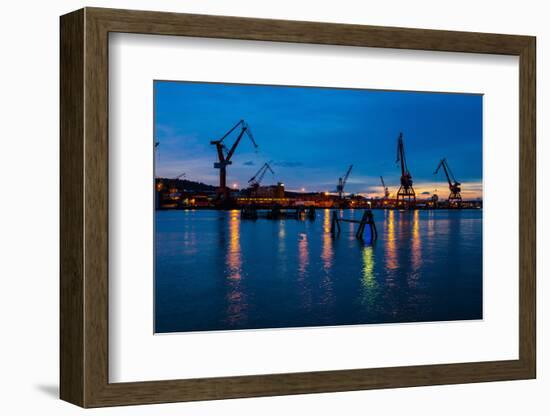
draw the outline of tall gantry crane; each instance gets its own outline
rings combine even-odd
[[[224,199],[228,199],[229,192],[226,184],[227,166],[233,163],[231,159],[236,149],[244,134],[248,134],[247,135],[256,149],[258,146],[252,134],[249,125],[243,120],[241,120],[236,124],[219,139],[211,141],[211,144],[216,146],[218,161],[214,163],[214,167],[220,170],[219,179],[218,198]],[[229,150],[227,148],[222,142],[232,133],[240,127],[240,131],[235,141]]]
[[[407,165],[405,154],[403,138],[403,135],[400,131],[397,144],[397,156],[396,163],[400,162],[401,168],[400,188],[397,193],[397,205],[400,206],[400,205],[408,207],[412,205],[414,206],[416,202],[416,196],[413,186],[413,181]]]
[[[462,201],[460,183],[456,179],[453,174],[447,161],[446,158],[440,159],[440,161],[434,173],[437,174],[442,167],[448,183],[450,193],[448,199],[449,207],[460,206]]]
[[[344,198],[343,197],[344,191],[345,186],[350,174],[353,167],[353,165],[350,165],[348,169],[343,178],[341,177],[339,178],[337,188],[336,190],[340,199]]]
[[[267,171],[270,171],[273,176],[274,172],[268,162],[265,162],[264,164],[248,182],[250,186],[250,187],[255,188],[259,187]]]
[[[388,199],[390,195],[388,188],[386,185],[382,176],[380,176],[380,179],[383,187],[384,193],[384,199]]]

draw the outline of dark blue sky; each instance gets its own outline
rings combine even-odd
[[[157,158],[157,176],[174,177],[185,171],[187,179],[217,184],[218,172],[212,167],[217,155],[209,140],[218,139],[238,121],[243,118],[249,125],[259,146],[256,153],[248,137],[244,137],[233,157],[233,165],[228,167],[228,186],[244,187],[264,161],[271,161],[276,175],[265,175],[264,184],[284,182],[288,190],[334,191],[339,177],[343,175],[350,164],[354,165],[346,191],[381,195],[379,176],[383,176],[393,194],[399,185],[400,170],[396,163],[396,143],[399,132],[403,132],[408,165],[418,193],[432,191],[436,187],[443,196],[447,190],[442,172],[435,177],[433,173],[440,159],[446,157],[458,181],[463,183],[465,197],[480,196],[482,175],[482,95],[316,88],[155,81],[155,134],[160,143]],[[231,146],[237,135],[226,138],[226,145]]]

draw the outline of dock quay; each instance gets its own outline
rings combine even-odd
[[[317,186],[310,188],[307,183],[295,184],[289,191],[282,180],[270,185],[262,182],[266,174],[276,175],[273,166],[278,162],[265,161],[243,188],[238,180],[228,184],[228,167],[232,165],[232,158],[244,134],[249,138],[254,148],[258,147],[247,122],[241,119],[222,136],[218,139],[209,142],[216,147],[216,160],[213,167],[220,173],[218,185],[208,184],[188,178],[185,172],[173,177],[162,177],[155,175],[155,209],[162,209],[242,209],[242,218],[297,218],[314,209],[394,209],[403,210],[426,209],[481,209],[483,205],[482,198],[468,199],[463,198],[464,185],[456,179],[446,157],[440,159],[433,175],[444,173],[446,181],[440,184],[450,190],[447,199],[441,198],[437,189],[425,190],[413,187],[413,178],[407,163],[404,144],[404,135],[400,131],[397,141],[397,157],[395,163],[399,163],[400,171],[399,187],[396,192],[391,192],[383,176],[379,175],[382,192],[374,189],[372,185],[362,184],[363,192],[346,193],[346,187],[354,166],[350,164],[344,174],[335,181],[336,190],[329,184],[323,184],[324,191]],[[237,136],[230,147],[228,143],[227,136]],[[252,166],[255,162],[247,161],[248,166]],[[302,180],[294,175],[293,181]]]
[[[314,220],[316,215],[315,208],[314,206],[307,207],[301,206],[290,208],[275,206],[271,208],[248,206],[246,206],[241,209],[241,219],[257,219],[261,218],[268,219],[305,219]]]

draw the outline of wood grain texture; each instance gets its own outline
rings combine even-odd
[[[82,406],[84,402],[83,379],[85,373],[84,362],[84,321],[83,306],[84,302],[83,273],[84,238],[83,219],[83,198],[84,194],[83,179],[84,160],[83,156],[84,120],[83,108],[84,102],[84,80],[83,76],[84,62],[84,11],[78,11],[61,19],[60,54],[60,398]]]
[[[536,373],[535,296],[535,201],[535,106],[535,38],[526,36],[457,32],[228,17],[89,8],[62,17],[61,25],[61,395],[63,399],[84,407],[90,407],[311,393],[534,378]],[[519,273],[520,297],[519,360],[317,372],[126,383],[108,383],[108,52],[108,32],[117,32],[287,42],[459,52],[516,55],[520,57],[520,191],[522,195],[520,209],[520,268]]]
[[[219,16],[108,9],[88,8],[86,10],[95,20],[100,21],[105,30],[113,32],[136,33],[198,37],[254,40],[373,47],[498,54],[507,54],[518,55],[529,42],[530,37],[480,33],[417,29],[341,24]]]
[[[519,105],[520,123],[520,143],[519,147],[520,159],[520,205],[519,209],[520,217],[520,241],[519,276],[520,280],[519,295],[520,315],[519,319],[520,359],[529,370],[532,377],[536,378],[536,42],[533,37],[528,45],[523,49],[520,55],[520,101]]]
[[[85,332],[86,336],[85,361],[86,365],[85,382],[85,407],[94,402],[108,379],[108,204],[108,33],[99,26],[100,22],[86,13],[85,50],[84,54],[86,65],[84,69],[85,89],[85,101],[84,156],[85,160],[84,183],[85,188],[84,205],[85,217],[84,224],[85,236],[84,279],[85,295]]]

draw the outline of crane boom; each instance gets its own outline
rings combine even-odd
[[[274,172],[268,162],[265,162],[264,164],[248,182],[251,186],[259,186],[261,183],[266,172],[269,171],[273,174],[274,174]]]
[[[346,183],[349,177],[353,167],[353,165],[350,165],[347,170],[344,176],[339,178],[337,187],[337,191],[340,199],[342,199]]]
[[[448,182],[449,187],[453,186],[452,185],[452,182],[449,173],[447,169],[446,159],[444,158],[442,159],[441,159],[435,171],[434,170],[434,174],[437,174],[441,168],[443,168],[446,178]]]
[[[219,140],[220,143],[228,136],[238,127],[244,123],[245,123],[244,120],[240,120],[240,121],[236,123],[233,127],[224,134]]]
[[[345,187],[345,185],[353,167],[353,165],[350,165],[343,179],[343,184]]]
[[[187,175],[186,174],[184,171],[183,173],[182,173],[174,178],[174,180],[177,180]]]
[[[383,187],[384,193],[384,197],[385,199],[389,198],[389,191],[386,185],[382,176],[380,176],[380,179]]]
[[[453,182],[454,183],[458,183],[452,171],[448,162],[445,163],[447,170],[447,171],[450,177]]]
[[[155,156],[154,171],[155,178],[157,178],[158,177],[157,172],[157,164],[156,162],[157,158],[160,162],[160,153],[158,149],[160,142],[157,137],[154,143],[154,152]]]
[[[396,163],[401,163],[401,172],[402,176],[406,176],[408,174],[410,175],[406,161],[404,146],[403,138],[403,134],[401,133],[400,133],[398,138]]]

